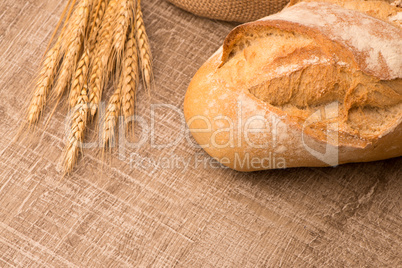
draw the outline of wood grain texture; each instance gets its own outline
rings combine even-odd
[[[23,117],[31,88],[26,86],[33,80],[48,41],[62,11],[65,2],[60,0],[3,0],[0,4],[0,267],[7,267],[234,267],[397,267],[402,265],[401,167],[402,158],[372,163],[350,164],[334,168],[300,168],[285,170],[274,170],[247,174],[221,168],[211,168],[210,159],[201,149],[196,149],[185,139],[174,146],[162,149],[152,148],[149,140],[139,149],[114,150],[101,160],[99,148],[87,148],[72,175],[61,179],[58,171],[60,155],[64,146],[67,107],[59,108],[45,130],[41,123],[34,135],[12,142]],[[145,22],[154,56],[155,90],[148,101],[147,92],[140,86],[138,94],[138,112],[149,125],[151,121],[150,104],[171,104],[181,109],[187,85],[199,66],[216,50],[233,25],[196,17],[160,0],[142,1]],[[180,135],[182,123],[178,114],[172,110],[161,108],[155,112],[155,143],[172,141]],[[162,158],[191,159],[190,168],[177,167],[165,168],[146,161]],[[130,163],[130,159],[143,160],[143,166]],[[88,134],[90,140],[96,140],[96,132],[91,130]],[[48,107],[44,114],[45,121],[52,110]],[[113,90],[107,90],[105,95],[110,96]]]

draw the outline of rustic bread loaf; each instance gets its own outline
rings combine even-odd
[[[402,9],[382,2],[334,1],[306,1],[295,4],[291,2],[283,11],[255,22],[249,23],[236,27],[226,38],[223,45],[199,70],[190,83],[184,102],[185,117],[194,138],[205,151],[223,164],[237,170],[244,171],[303,166],[328,166],[351,162],[380,160],[402,155],[402,29],[398,26]]]

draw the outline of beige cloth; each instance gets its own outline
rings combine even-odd
[[[244,22],[256,20],[279,11],[290,1],[288,0],[218,0],[220,1],[212,0],[167,0],[170,2],[187,11],[197,15],[209,18],[227,21]]]
[[[151,148],[150,138],[140,149],[128,148],[122,154],[127,159],[118,159],[119,149],[107,154],[102,162],[99,148],[87,148],[72,175],[62,179],[57,171],[58,160],[64,145],[66,108],[58,109],[46,129],[40,124],[33,139],[24,138],[16,143],[12,143],[30,93],[27,85],[35,75],[48,41],[65,4],[65,0],[1,0],[0,5],[0,267],[264,267],[397,267],[402,259],[401,180],[402,157],[373,163],[352,164],[333,168],[302,168],[251,173],[241,173],[212,166],[210,157],[201,150],[190,146],[186,139],[181,139],[178,144],[167,148]],[[198,68],[218,48],[233,25],[197,17],[160,0],[143,0],[143,10],[153,52],[156,86],[149,103],[173,105],[181,109],[187,85]],[[155,143],[169,142],[180,136],[182,128],[179,114],[171,108],[160,108],[155,111]],[[151,113],[146,92],[141,88],[138,95],[138,112],[150,127]],[[189,168],[184,168],[182,164],[162,167],[154,164],[163,157],[181,160],[191,160]],[[89,140],[96,141],[96,133],[90,131]],[[50,106],[45,113],[45,119],[51,112]]]

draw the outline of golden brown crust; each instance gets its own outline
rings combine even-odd
[[[396,54],[402,52],[402,32],[400,28],[389,23],[393,20],[386,21],[386,17],[396,13],[399,9],[383,2],[377,2],[378,8],[385,6],[390,8],[383,12],[377,12],[371,11],[374,3],[368,2],[372,5],[344,5],[350,7],[347,11],[339,6],[332,3],[328,0],[323,2],[310,1],[306,2],[304,1],[281,12],[254,22],[244,24],[237,27],[229,33],[224,42],[223,47],[222,62],[221,66],[228,60],[233,53],[233,48],[243,40],[249,38],[251,33],[258,33],[263,31],[268,28],[276,28],[283,31],[294,32],[305,34],[313,38],[318,41],[323,39],[337,43],[346,50],[351,52],[356,63],[360,69],[367,73],[378,77],[387,80],[398,78],[402,78],[402,62],[394,59]],[[377,15],[382,20],[376,19],[364,13],[356,11],[355,9],[367,10],[369,14]]]
[[[373,161],[402,155],[402,95],[400,74],[392,74],[392,68],[378,70],[375,65],[370,72],[357,60],[356,51],[343,43],[333,40],[320,30],[298,23],[275,19],[268,19],[244,25],[233,30],[226,39],[222,49],[217,52],[200,68],[189,86],[184,103],[185,116],[194,137],[199,144],[212,156],[231,168],[244,171],[301,166],[325,166],[360,161]],[[390,30],[402,34],[400,29],[387,23],[384,31]],[[269,166],[260,164],[264,160],[271,161]],[[401,54],[393,55],[401,61]],[[378,65],[384,64],[379,57]],[[343,10],[346,14],[351,11]]]

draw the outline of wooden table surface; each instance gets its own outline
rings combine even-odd
[[[139,91],[138,112],[149,127],[152,123],[151,108],[158,104],[170,104],[154,109],[155,137],[154,144],[169,143],[180,137],[175,145],[157,149],[148,138],[139,149],[125,145],[101,157],[100,148],[87,148],[72,175],[62,178],[59,172],[59,158],[65,143],[66,108],[58,108],[46,129],[42,121],[35,132],[13,143],[32,89],[29,85],[36,73],[48,41],[62,11],[65,0],[1,0],[0,5],[0,267],[7,267],[174,267],[402,267],[402,222],[401,207],[402,177],[401,172],[402,158],[370,163],[350,164],[333,168],[300,168],[250,173],[242,173],[215,167],[209,156],[182,137],[183,124],[180,112],[188,83],[198,68],[220,45],[233,24],[196,17],[160,0],[143,0],[143,10],[153,52],[156,87],[149,98],[141,87]],[[96,142],[96,131],[90,131],[89,138]],[[52,109],[50,105],[44,114],[46,120]],[[160,164],[163,159],[173,161]]]

